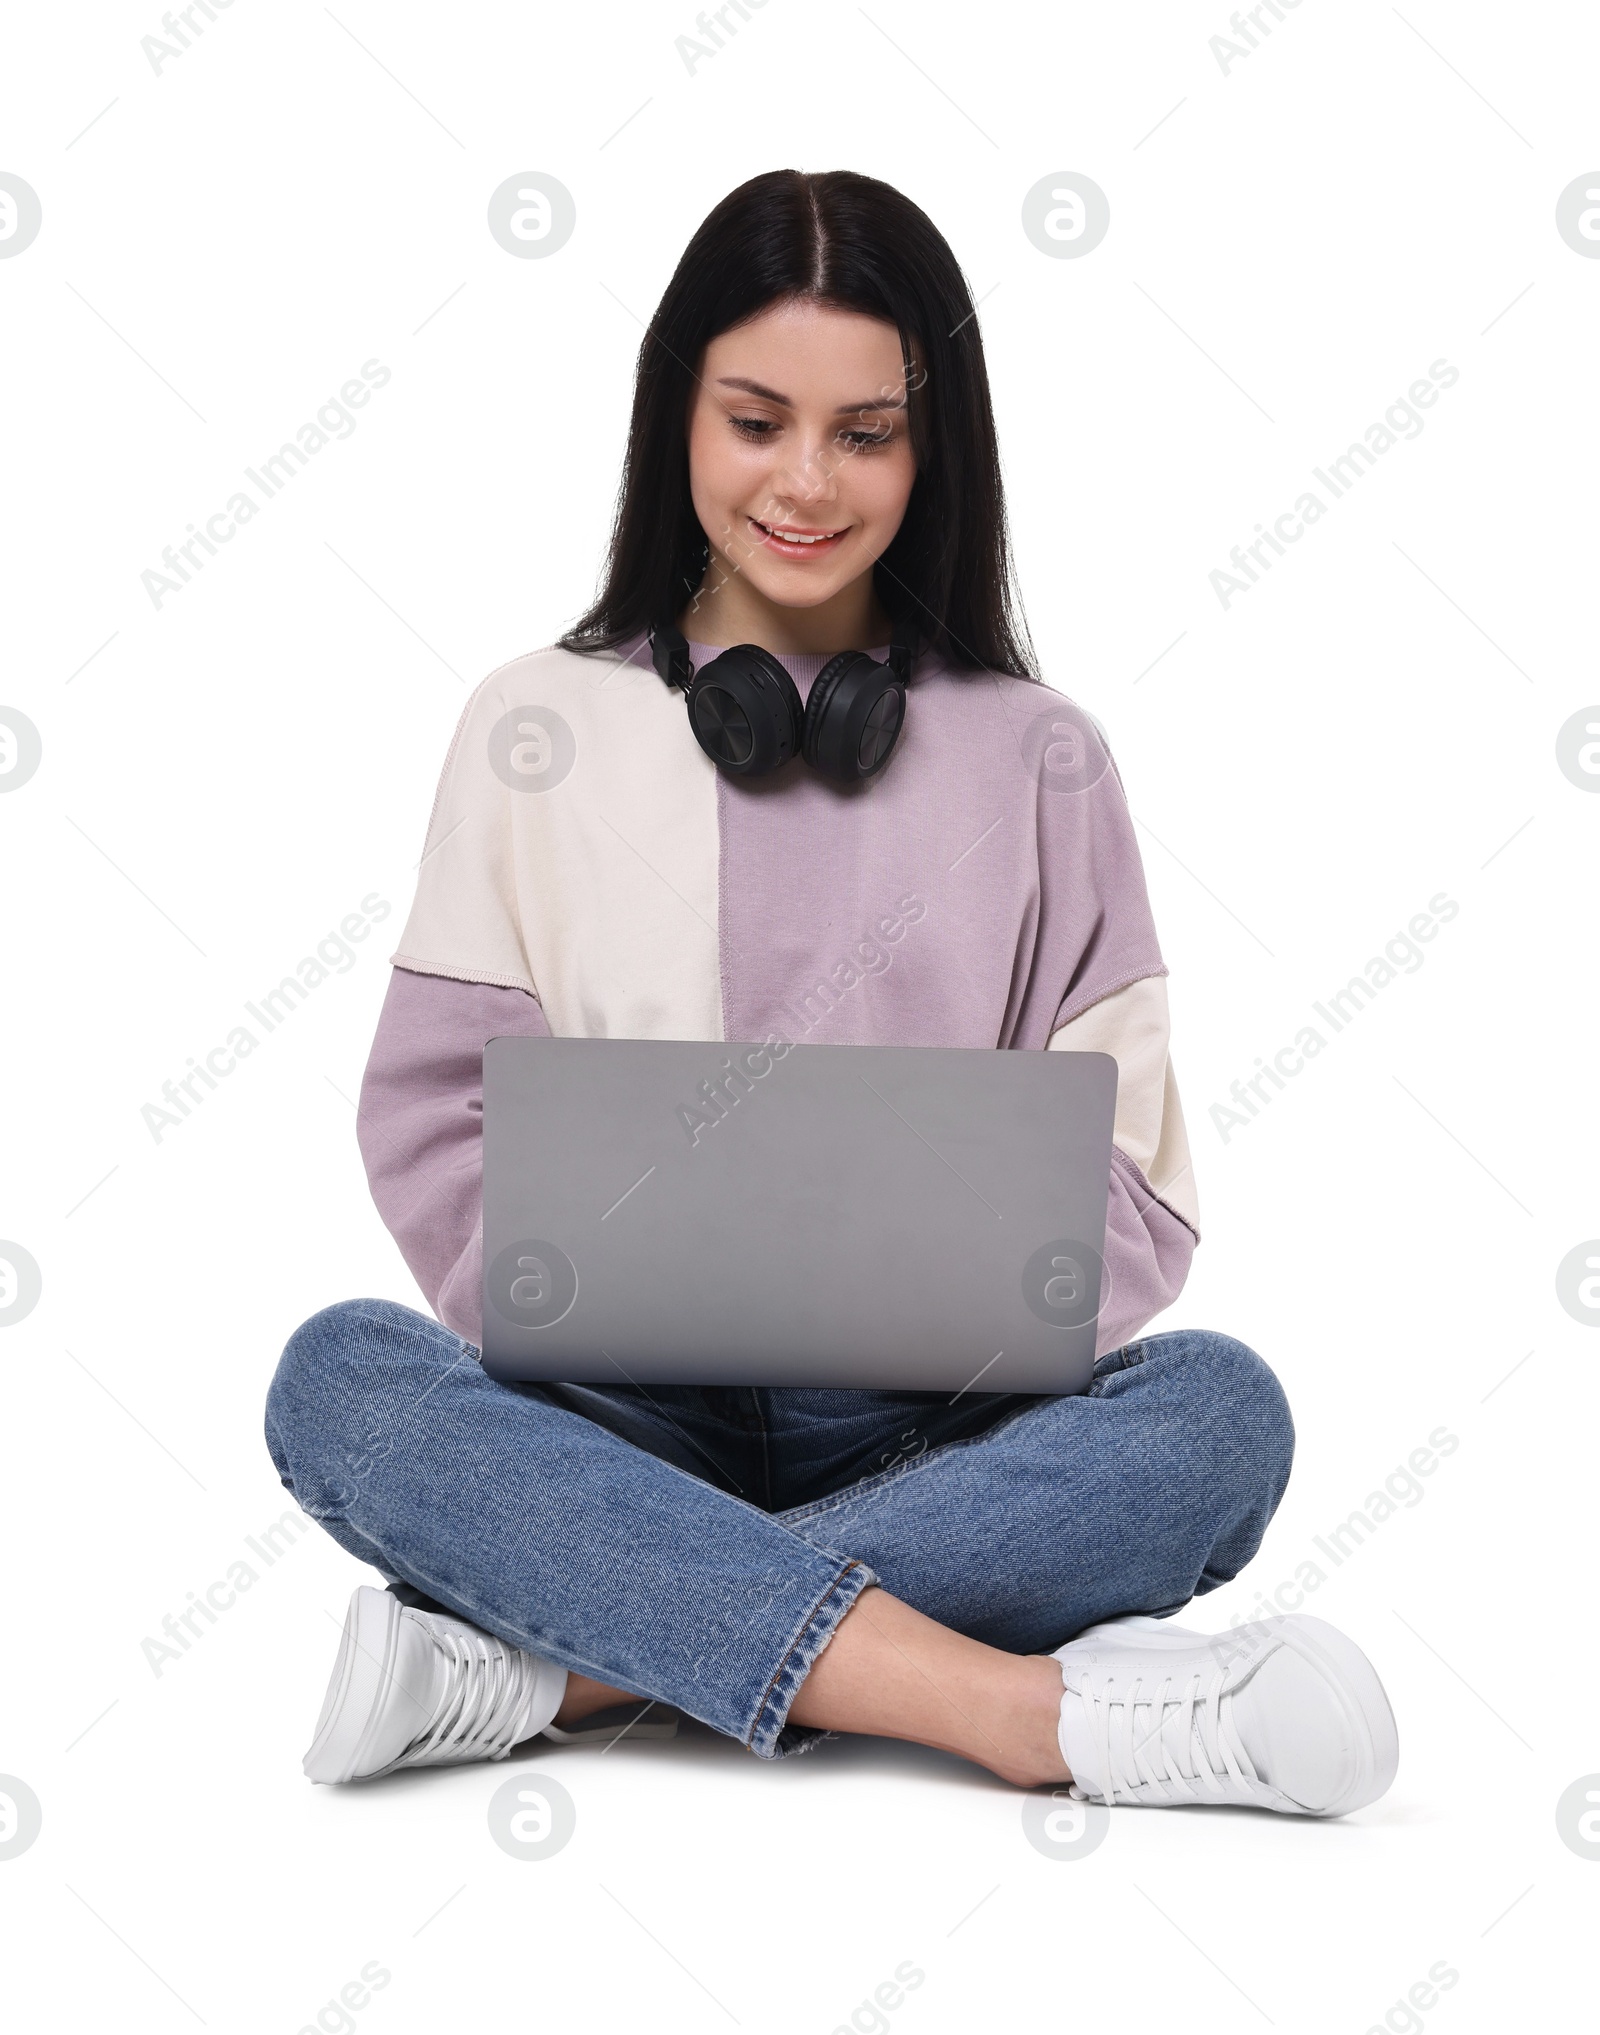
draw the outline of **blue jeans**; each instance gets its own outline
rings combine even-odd
[[[785,1722],[794,1693],[858,1594],[874,1582],[941,1623],[1008,1652],[1048,1652],[1096,1620],[1135,1612],[1164,1614],[1233,1577],[1254,1554],[1288,1479],[1295,1436],[1285,1397],[1269,1366],[1236,1339],[1202,1330],[1154,1334],[1101,1358],[1084,1396],[892,1394],[877,1391],[498,1384],[479,1367],[477,1349],[430,1317],[388,1300],[350,1300],[317,1313],[289,1338],[268,1395],[265,1434],[283,1484],[337,1542],[387,1578],[531,1653],[690,1714],[766,1759],[805,1749],[823,1734]]]

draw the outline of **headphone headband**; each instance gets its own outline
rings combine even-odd
[[[892,628],[889,664],[897,680],[903,685],[908,683],[916,651],[917,632],[909,617],[903,615],[894,621]]]
[[[693,673],[686,639],[673,623],[665,623],[652,628],[648,632],[653,664],[658,674],[668,686],[686,690]]]
[[[687,639],[672,622],[655,625],[648,632],[654,668],[667,686],[686,691],[694,674]],[[917,632],[909,618],[902,616],[893,623],[888,664],[896,680],[903,685],[908,683],[916,651]]]

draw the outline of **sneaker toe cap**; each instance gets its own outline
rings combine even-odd
[[[1344,1635],[1307,1623],[1290,1642],[1280,1646],[1233,1699],[1246,1726],[1246,1745],[1259,1776],[1312,1814],[1343,1814],[1374,1800],[1392,1784],[1398,1761],[1398,1745],[1392,1713],[1378,1677],[1363,1654]]]

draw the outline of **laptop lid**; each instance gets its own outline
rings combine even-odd
[[[1107,1053],[759,1043],[497,1037],[484,1052],[484,1369],[503,1380],[1073,1393],[1090,1383],[1099,1306],[1118,1066]]]

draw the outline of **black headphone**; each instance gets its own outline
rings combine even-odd
[[[876,775],[887,762],[900,733],[916,637],[908,621],[895,622],[888,661],[880,663],[863,651],[845,651],[831,658],[820,670],[803,705],[790,673],[774,654],[755,644],[733,645],[696,670],[690,661],[687,640],[673,624],[662,624],[649,631],[653,664],[665,684],[683,689],[690,723],[699,745],[726,773],[741,777],[765,775],[779,768],[798,751],[815,770],[842,783],[856,783]]]

